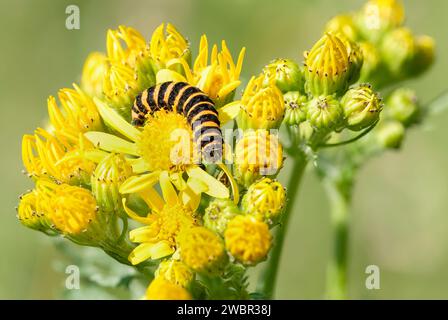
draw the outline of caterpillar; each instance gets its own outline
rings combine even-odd
[[[220,122],[218,118],[218,113],[212,100],[198,88],[190,85],[184,82],[173,82],[169,81],[153,86],[140,93],[136,98],[132,107],[132,124],[136,126],[140,126],[144,125],[147,114],[152,114],[159,110],[164,110],[176,112],[185,117],[193,132],[193,139],[201,151],[203,159],[210,162],[216,162],[221,159],[222,155],[223,142],[222,133],[220,129]]]

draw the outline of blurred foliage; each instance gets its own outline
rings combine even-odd
[[[83,61],[90,51],[105,50],[106,30],[122,24],[136,27],[148,38],[153,29],[163,21],[171,21],[189,38],[196,53],[201,33],[206,32],[211,43],[226,39],[232,52],[245,45],[248,49],[243,70],[243,82],[259,71],[269,61],[277,57],[296,58],[318,38],[326,21],[336,14],[360,7],[364,0],[279,0],[275,1],[247,0],[158,0],[108,1],[0,0],[0,34],[3,44],[0,56],[2,63],[0,70],[1,137],[2,155],[0,198],[4,210],[0,216],[2,229],[0,233],[0,298],[39,299],[62,297],[65,282],[64,265],[76,263],[76,258],[59,253],[50,239],[21,227],[15,217],[14,207],[17,203],[17,195],[31,183],[21,174],[20,143],[22,134],[31,132],[37,122],[44,125],[47,96],[79,79]],[[446,144],[448,112],[433,118],[410,134],[402,150],[374,160],[363,171],[357,186],[352,217],[353,231],[351,240],[350,285],[351,296],[355,298],[448,298],[448,275],[445,271],[448,267],[448,214],[448,172],[446,166],[448,155]],[[330,249],[328,204],[314,174],[307,174],[291,223],[281,264],[278,299],[322,298],[325,281],[325,268]],[[447,88],[446,79],[448,47],[446,36],[448,2],[443,0],[405,1],[409,25],[413,30],[431,35],[436,39],[439,58],[432,70],[411,85],[425,102]],[[365,267],[372,263],[381,268],[381,290],[371,291],[365,289]],[[81,29],[70,31],[65,28],[65,7],[76,3],[81,9]],[[80,292],[71,292],[64,297],[76,298],[79,293],[88,298],[109,298],[90,288],[84,278]],[[114,284],[114,270],[106,270],[101,259],[95,272]],[[82,277],[94,272],[80,266]],[[288,177],[288,162],[280,177]],[[120,297],[129,298],[125,292],[117,292]]]

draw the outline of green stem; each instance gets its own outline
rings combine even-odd
[[[333,234],[333,239],[332,243],[333,247],[327,270],[326,297],[329,299],[339,300],[348,298],[347,280],[349,240],[349,232],[348,215],[351,199],[351,190],[347,190],[333,182],[327,182],[326,185],[331,207],[331,219]]]
[[[265,299],[273,299],[276,284],[278,269],[282,251],[283,245],[287,230],[288,224],[296,198],[302,176],[307,163],[305,155],[300,151],[297,150],[297,153],[292,158],[294,162],[292,170],[287,187],[288,196],[288,200],[282,219],[282,224],[276,228],[274,235],[274,245],[267,262],[263,266],[263,268],[260,274],[258,283],[257,290]]]

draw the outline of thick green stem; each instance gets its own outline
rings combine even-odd
[[[276,228],[274,236],[274,245],[267,262],[263,266],[263,268],[260,274],[258,283],[257,290],[265,299],[273,299],[276,284],[278,269],[282,251],[283,245],[287,230],[289,220],[292,212],[302,176],[307,163],[305,155],[300,152],[292,157],[294,162],[287,187],[288,201],[284,212],[283,213],[282,224]]]
[[[351,190],[341,190],[341,186],[329,181],[326,185],[331,207],[331,219],[333,235],[332,250],[330,260],[327,269],[326,298],[331,299],[335,299],[339,300],[348,298],[347,282],[349,239],[349,232],[348,215],[351,199]]]

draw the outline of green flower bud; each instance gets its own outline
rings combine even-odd
[[[351,82],[356,80],[356,75],[359,74],[360,65],[362,64],[359,59],[348,45],[348,41],[330,33],[326,33],[313,47],[310,52],[305,52],[305,70],[304,72],[306,81],[305,86],[305,90],[312,95],[316,97],[322,95],[326,96],[331,94],[344,92]]]
[[[409,72],[409,67],[414,60],[416,52],[416,45],[414,37],[411,31],[406,28],[398,28],[388,33],[383,40],[381,48],[384,60],[389,69],[396,77],[401,78],[408,76]]]
[[[121,154],[109,154],[100,162],[91,177],[92,191],[97,201],[98,206],[105,212],[110,212],[118,210],[122,207],[122,198],[119,192],[119,188],[126,179],[132,175],[132,167],[127,162]]]
[[[372,89],[370,85],[366,84],[362,84],[349,90],[348,90],[341,100],[341,104],[347,121],[348,128],[355,131],[361,130],[370,126],[379,119],[379,115],[382,109],[382,105],[381,100],[377,94]]]
[[[394,91],[387,100],[386,116],[400,122],[406,126],[410,125],[418,119],[420,108],[418,103],[418,99],[414,90],[406,88],[401,88]]]
[[[334,96],[320,96],[309,101],[307,108],[307,116],[308,120],[312,127],[316,129],[323,129],[329,131],[335,130],[339,129],[341,125],[344,118],[344,112],[339,102],[335,98]]]
[[[234,203],[234,202],[228,199],[214,199],[205,210],[205,213],[203,217],[204,226],[221,235],[223,234],[226,228],[227,224],[232,218],[241,213],[238,208]]]
[[[355,19],[360,31],[365,38],[375,43],[379,41],[386,32],[402,25],[405,17],[404,8],[400,0],[370,0],[365,5]]]
[[[390,149],[399,149],[404,139],[405,135],[405,128],[402,123],[396,121],[392,121],[386,123],[381,126],[377,132],[377,138],[378,142],[383,148]]]
[[[381,56],[376,47],[372,43],[368,42],[360,42],[359,46],[362,52],[363,58],[363,64],[359,81],[363,82],[376,83],[382,78],[382,70],[385,68],[381,68]]]
[[[286,201],[286,194],[285,189],[279,182],[268,178],[264,178],[252,184],[248,189],[242,200],[242,208],[245,213],[254,216],[254,217],[271,225],[278,221],[278,220]]]
[[[350,65],[348,77],[347,82],[348,80],[348,86],[358,81],[360,76],[364,60],[363,54],[361,49],[358,44],[345,38],[342,38],[347,48],[349,55],[349,59]]]
[[[433,38],[423,35],[425,36],[419,36],[415,39],[416,45],[416,50],[414,58],[411,64],[408,69],[410,76],[416,76],[424,72],[433,64],[435,57],[435,44]]]
[[[285,114],[284,123],[288,125],[297,125],[306,120],[307,115],[306,108],[307,96],[300,94],[298,91],[288,92],[288,93],[284,94],[285,110]]]
[[[325,32],[330,32],[334,34],[341,35],[352,41],[356,41],[359,36],[358,31],[354,23],[352,15],[338,15],[330,20],[326,25]]]
[[[288,59],[276,59],[263,68],[264,81],[264,85],[268,85],[272,81],[274,81],[276,86],[284,93],[290,91],[299,91],[303,90],[303,81],[302,72],[298,64],[292,60]]]

